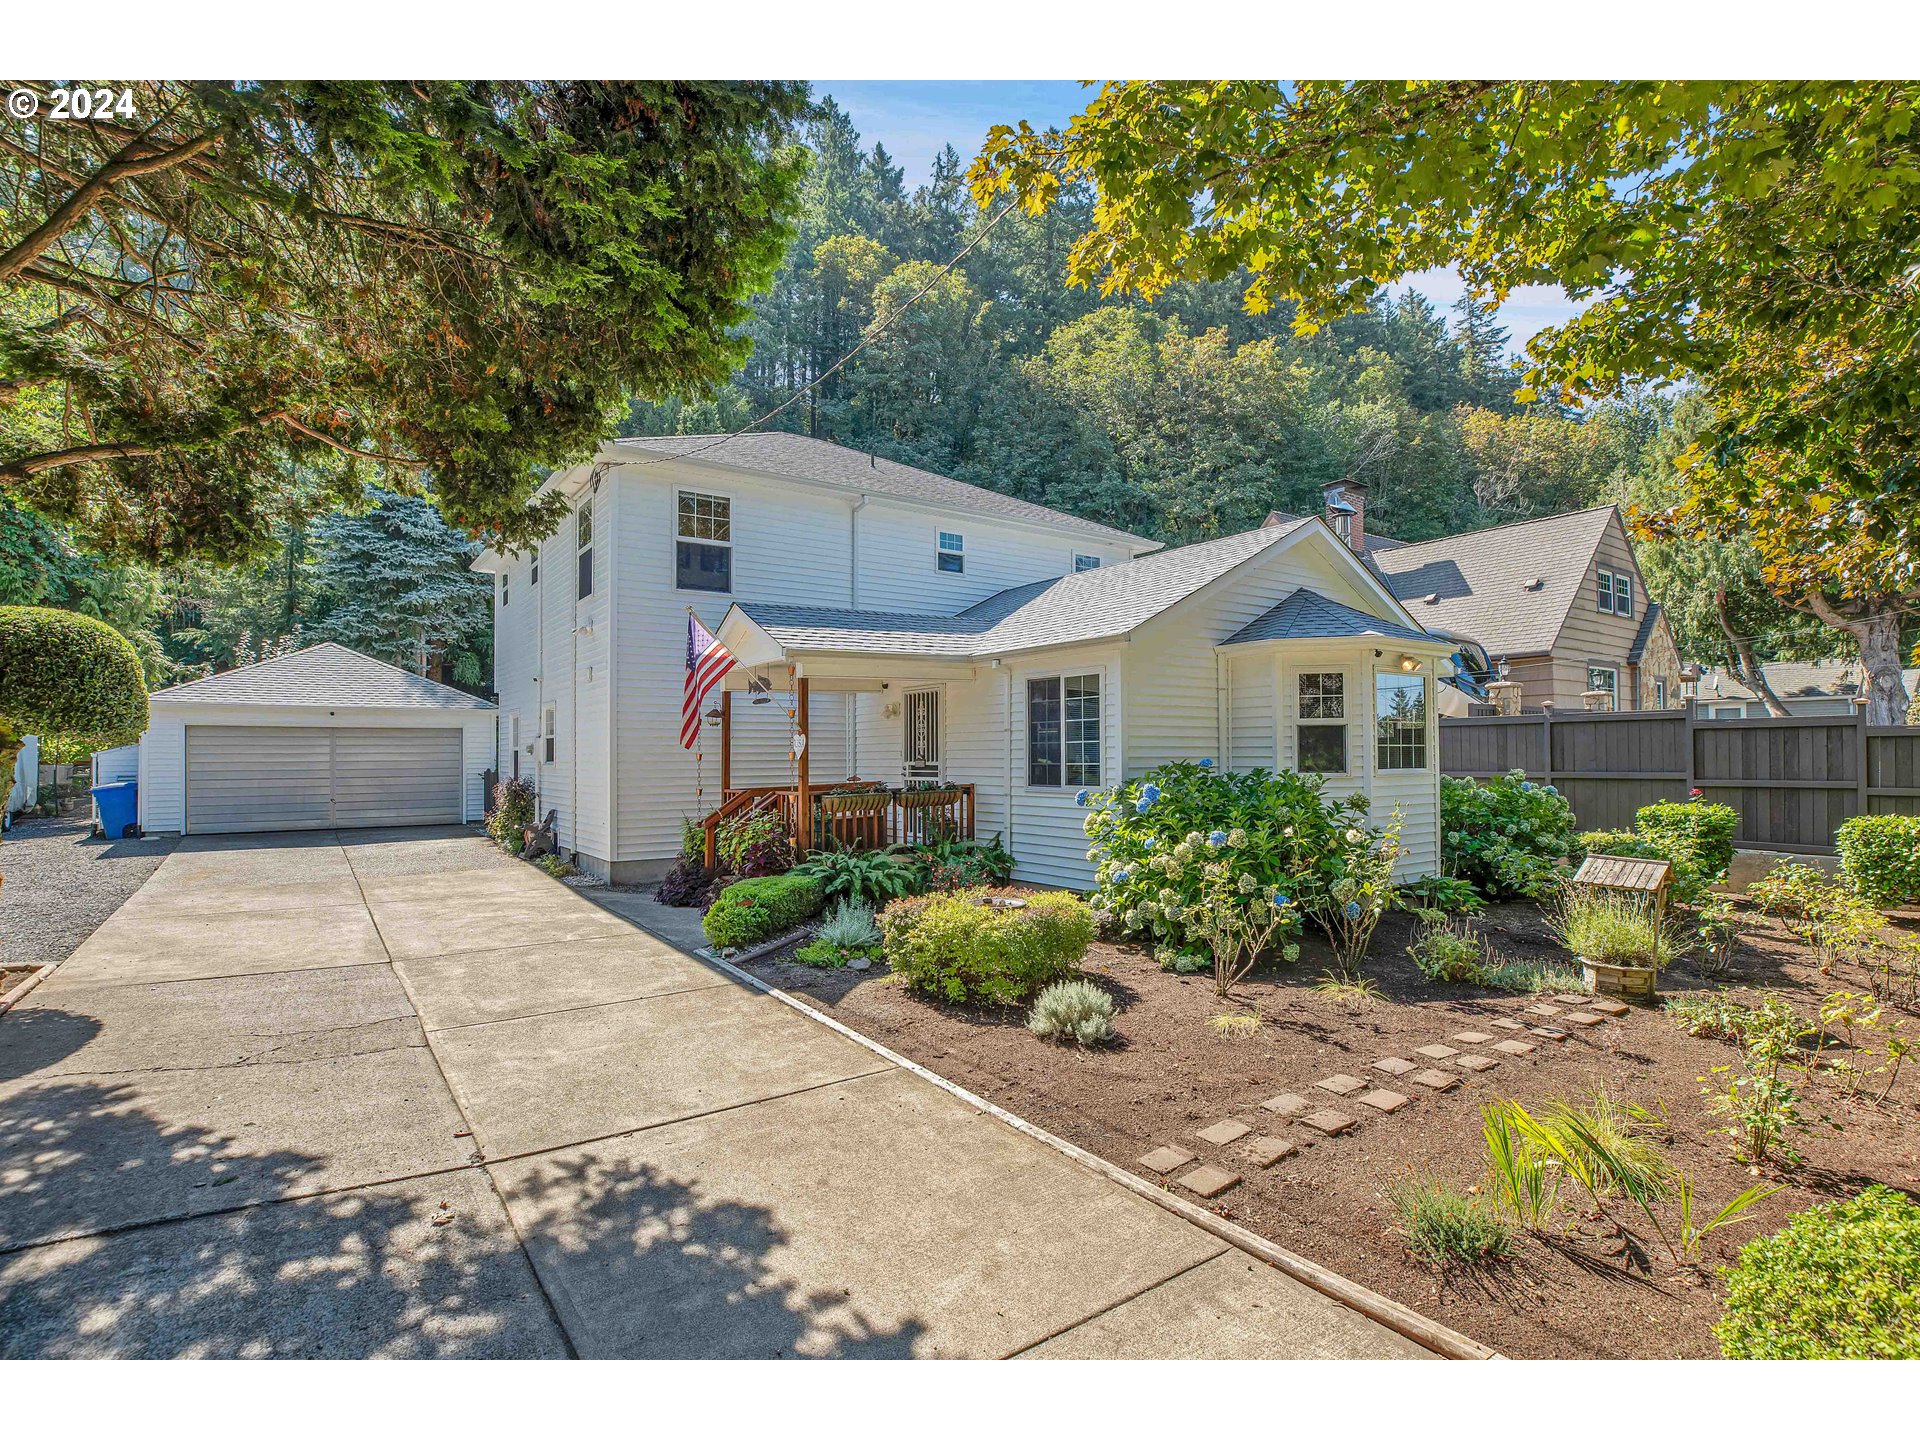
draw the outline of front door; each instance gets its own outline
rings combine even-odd
[[[941,724],[939,710],[939,692],[935,690],[916,690],[905,693],[905,777],[909,780],[936,780],[941,778]]]

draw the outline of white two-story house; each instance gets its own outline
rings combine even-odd
[[[796,829],[812,795],[855,776],[896,785],[942,781],[965,791],[964,820],[980,838],[998,834],[1016,856],[1023,881],[1080,886],[1091,882],[1076,792],[1107,787],[1173,758],[1321,772],[1332,790],[1371,795],[1376,816],[1402,811],[1407,874],[1438,868],[1438,778],[1433,685],[1455,643],[1426,631],[1318,517],[1168,551],[1139,536],[825,442],[787,434],[618,440],[546,483],[570,505],[571,518],[533,550],[484,554],[475,565],[494,572],[501,773],[529,777],[556,818],[560,845],[589,870],[626,883],[659,874],[681,850],[684,826],[749,790],[784,792]],[[698,753],[679,745],[688,611],[693,610],[739,662],[705,706]]]

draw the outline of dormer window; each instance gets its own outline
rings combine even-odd
[[[678,493],[676,519],[676,584],[679,589],[731,593],[732,586],[731,499],[723,496],[683,491]]]
[[[964,553],[964,536],[958,533],[938,531],[937,570],[946,573],[964,573],[965,566]]]
[[[1631,618],[1634,612],[1633,581],[1631,575],[1600,570],[1597,576],[1597,609],[1602,613],[1608,613]]]
[[[1097,555],[1084,554],[1076,553],[1073,557],[1073,572],[1078,573],[1099,568],[1101,564],[1101,558]]]

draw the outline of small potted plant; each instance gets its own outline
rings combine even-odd
[[[1656,995],[1658,973],[1673,956],[1672,940],[1660,914],[1651,903],[1630,893],[1577,884],[1564,889],[1548,924],[1561,943],[1580,959],[1588,988],[1596,993],[1640,1003],[1651,1003]]]

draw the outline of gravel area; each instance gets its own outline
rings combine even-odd
[[[108,840],[92,837],[88,819],[21,819],[0,843],[0,961],[9,965],[59,962],[67,957],[149,878],[178,842],[173,838]]]

